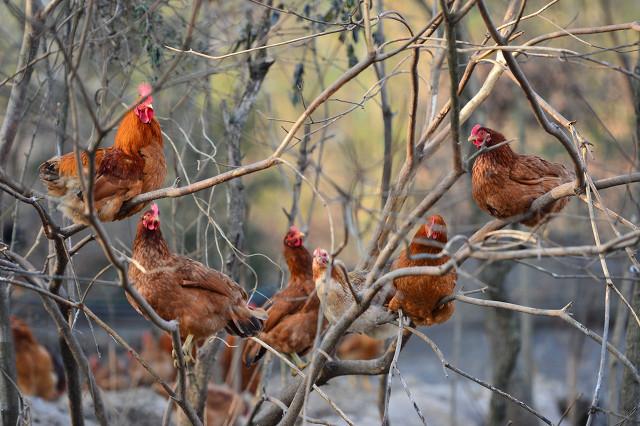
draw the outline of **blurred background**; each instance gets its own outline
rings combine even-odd
[[[317,111],[283,156],[288,164],[243,177],[240,190],[229,182],[185,197],[159,200],[163,230],[172,249],[235,276],[259,306],[287,281],[281,246],[295,199],[293,222],[307,234],[306,247],[337,247],[348,232],[348,244],[340,256],[349,267],[361,260],[380,216],[385,127],[378,74],[371,68],[347,84]],[[153,102],[163,132],[169,172],[166,187],[179,178],[179,186],[230,170],[239,157],[244,164],[270,156],[309,102],[366,53],[362,30],[345,31],[339,24],[359,19],[356,0],[286,1],[271,11],[254,1],[204,3],[193,34],[192,50],[218,56],[254,47],[261,25],[268,25],[268,44],[301,38],[285,45],[216,60],[185,54]],[[422,330],[440,346],[449,362],[491,384],[510,350],[513,364],[503,386],[555,422],[572,405],[566,424],[583,424],[595,382],[601,346],[557,318],[538,317],[458,303],[455,315],[448,323]],[[518,56],[534,89],[569,120],[573,120],[590,143],[589,169],[594,179],[638,171],[639,155],[632,86],[639,78],[637,30],[552,39],[540,45],[580,52],[575,55],[546,52]],[[138,82],[156,82],[178,54],[168,47],[180,48],[191,11],[191,2],[173,1],[96,1],[79,73],[101,123],[111,121],[135,101]],[[570,303],[574,318],[602,335],[605,284],[597,257],[539,258],[490,264],[471,260],[463,263],[457,289],[468,291],[490,285],[486,298],[556,310]],[[2,165],[16,180],[41,193],[45,190],[37,178],[37,167],[43,160],[72,149],[74,137],[83,146],[93,137],[92,123],[78,93],[77,134],[67,110],[66,65],[50,32],[40,38],[26,99],[27,106],[14,143]],[[398,368],[430,424],[464,425],[503,424],[490,416],[490,392],[465,378],[444,375],[438,359],[424,342],[414,338],[401,353]],[[144,333],[160,334],[128,305],[113,269],[94,241],[75,254],[65,285],[71,295],[86,295],[86,304],[135,347],[141,348]],[[464,141],[475,122],[501,131],[517,150],[569,165],[570,160],[562,146],[539,126],[520,88],[504,74],[488,99],[463,126],[463,154],[469,157],[474,146]],[[525,15],[549,8],[520,23],[514,45],[565,28],[601,26],[640,19],[636,1],[526,1]],[[385,61],[385,91],[391,119],[392,183],[404,159],[410,92],[410,50]],[[44,270],[49,247],[33,208],[1,194],[2,241]],[[447,67],[433,79],[445,45],[439,29],[423,48],[419,64],[421,83],[417,125],[419,132],[450,97]],[[5,113],[22,41],[24,4],[10,0],[0,7],[0,115]],[[450,235],[470,235],[491,218],[472,202],[469,175],[464,175],[429,212],[446,217]],[[594,244],[586,205],[577,198],[538,234],[544,246]],[[326,388],[358,424],[378,424],[376,405],[378,377],[365,384],[341,377]],[[114,375],[130,375],[115,369],[113,359],[128,361],[123,350],[101,329],[79,313],[75,329],[87,352]],[[55,353],[57,334],[37,295],[14,287],[11,312],[29,324],[40,341]],[[422,164],[403,212],[408,212],[449,172],[451,151],[447,145]],[[376,11],[396,9],[414,30],[423,27],[438,9],[433,0],[379,1],[372,2]],[[467,64],[469,49],[484,42],[487,29],[474,7],[458,26],[460,73]],[[638,224],[640,191],[631,185],[601,191],[605,206]],[[629,298],[638,275],[623,252],[606,256],[615,285]],[[422,424],[397,378],[392,385],[391,424]],[[138,217],[105,225],[118,251],[129,254]],[[612,300],[611,342],[623,352],[628,311]],[[622,368],[614,364],[605,381],[603,408],[616,412]],[[51,21],[66,42],[78,36],[66,30],[78,2],[64,0]],[[246,202],[242,243],[235,248],[230,201],[239,192]],[[384,19],[383,33],[375,26],[377,41],[386,40],[391,48],[408,35],[402,23]],[[478,89],[492,66],[491,57],[480,63],[461,99],[468,100]],[[513,404],[504,404],[512,424],[538,424],[535,418]],[[313,417],[341,422],[315,394],[311,402]],[[251,91],[252,66],[273,61],[258,89]],[[500,22],[508,1],[486,1],[495,21]],[[287,376],[276,369],[262,373],[275,389]],[[608,226],[600,226],[603,241],[614,236]],[[55,218],[63,222],[52,201],[45,201]],[[620,421],[611,415],[600,417],[604,424]],[[75,243],[91,231],[86,230],[71,239]],[[102,143],[112,144],[113,130]]]

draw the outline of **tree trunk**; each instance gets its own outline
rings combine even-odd
[[[491,357],[494,361],[493,370],[492,384],[503,391],[510,392],[511,383],[521,345],[520,334],[520,321],[515,312],[509,310],[490,308],[487,313],[486,326],[490,341]],[[508,294],[505,284],[505,279],[513,264],[504,262],[487,265],[480,275],[480,279],[490,286],[487,292],[489,299],[508,302]],[[487,425],[494,426],[503,426],[508,422],[507,408],[510,403],[499,395],[492,393],[490,403]]]
[[[248,62],[249,80],[244,84],[244,89],[238,102],[232,112],[224,116],[225,136],[228,142],[228,159],[230,166],[235,167],[240,166],[242,158],[241,143],[242,133],[263,81],[270,67],[274,61],[267,57],[266,49],[258,51],[254,57],[249,58]],[[227,201],[229,226],[228,238],[235,249],[229,252],[226,262],[227,272],[234,280],[238,281],[240,277],[240,268],[241,262],[237,252],[241,252],[244,247],[245,223],[247,215],[246,199],[244,193],[244,185],[241,178],[237,178],[230,181]],[[270,9],[266,9],[265,13],[257,26],[256,32],[257,46],[265,46],[271,22]],[[246,27],[250,30],[254,27],[250,24]]]
[[[620,409],[622,414],[630,416],[632,421],[627,424],[640,424],[640,384],[637,383],[628,369],[624,369],[620,397]],[[626,342],[626,350],[625,355],[633,365],[640,365],[640,328],[630,316],[627,323]],[[637,312],[640,307],[640,284],[635,282],[631,304]],[[640,278],[640,271],[634,271],[633,274],[636,278]]]
[[[633,378],[626,368],[623,374],[620,398],[621,409],[624,414],[632,414],[636,424],[640,422],[640,385]],[[626,355],[633,365],[640,365],[640,329],[634,320],[628,319],[626,337]],[[638,149],[640,146],[640,82],[636,79],[631,79],[633,89],[633,96],[634,108],[636,116],[636,125],[635,132],[636,152],[638,156],[636,160],[636,168],[640,163],[640,153]],[[631,305],[635,312],[640,311],[640,283],[635,281]],[[640,73],[640,56],[639,55],[633,72]],[[636,278],[640,277],[640,271],[634,268],[632,273]],[[640,211],[635,213],[640,216]]]

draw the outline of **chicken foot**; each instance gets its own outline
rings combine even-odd
[[[298,354],[294,352],[288,354],[290,358],[295,365],[299,370],[303,370],[309,363],[302,360]],[[291,375],[295,376],[297,375],[297,371],[293,370]]]
[[[191,363],[195,363],[195,360],[192,355],[193,346],[193,342],[194,336],[190,333],[186,338],[181,348],[183,354],[185,365],[189,365]],[[175,349],[172,350],[173,363],[175,368],[179,366],[177,354]]]

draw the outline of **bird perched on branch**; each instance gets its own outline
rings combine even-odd
[[[476,158],[472,171],[472,191],[473,197],[480,208],[496,218],[504,219],[528,211],[533,201],[555,187],[575,179],[575,175],[563,165],[549,162],[537,156],[516,154],[510,147],[502,134],[494,130],[475,124],[468,139],[479,149],[487,149]],[[528,219],[521,222],[525,225],[533,226],[549,219],[550,214],[559,212],[568,202],[567,197],[555,201]]]
[[[93,196],[96,215],[102,221],[120,220],[142,210],[145,204],[141,204],[126,212],[120,211],[124,202],[142,193],[160,188],[166,176],[166,166],[160,125],[154,117],[150,84],[141,84],[138,89],[141,101],[135,108],[125,114],[117,130],[113,146],[96,150]],[[85,206],[85,197],[80,179],[75,153],[71,152],[44,162],[39,168],[39,177],[47,188],[49,195],[60,198],[59,209],[75,223],[89,224],[84,214]],[[80,154],[84,174],[89,172],[89,157],[85,151]]]
[[[267,317],[265,310],[252,308],[247,305],[248,294],[229,277],[194,260],[171,253],[160,231],[160,220],[158,207],[155,203],[142,216],[139,222],[133,248],[132,261],[129,266],[129,276],[135,289],[153,308],[160,317],[166,320],[178,319],[181,336],[186,336],[182,349],[186,359],[192,361],[193,342],[198,343],[223,329],[231,334],[243,337],[256,335],[261,329]],[[127,298],[134,308],[145,317],[144,312],[132,297],[127,293]]]
[[[336,323],[341,319],[356,299],[360,299],[360,293],[365,289],[366,271],[355,271],[347,272],[342,262],[334,260],[333,265],[327,251],[317,247],[313,255],[313,276],[316,286],[316,290],[322,306],[324,314],[330,323]],[[365,334],[377,339],[382,339],[396,335],[397,327],[390,323],[395,320],[395,315],[387,310],[385,306],[393,295],[392,288],[386,287],[378,292],[369,306],[349,327],[347,332]],[[332,269],[329,276],[328,268]]]
[[[444,322],[450,318],[454,311],[453,300],[439,307],[438,303],[444,297],[453,294],[457,276],[456,272],[453,268],[451,271],[441,276],[431,275],[414,275],[395,278],[393,282],[396,292],[389,304],[389,309],[393,311],[401,310],[406,315],[417,325],[424,325],[429,326]],[[409,246],[402,251],[392,266],[392,270],[410,267],[427,266],[438,266],[447,262],[449,257],[441,253],[447,241],[447,232],[445,220],[440,215],[433,215],[417,230]]]
[[[50,354],[45,347],[38,343],[29,326],[24,322],[16,317],[12,316],[10,320],[15,349],[17,377],[18,386],[21,392],[27,395],[33,395],[48,400],[53,400],[57,398],[63,390],[56,386],[60,381],[55,372],[53,360]]]
[[[317,321],[320,303],[315,291],[312,269],[312,259],[311,255],[304,245],[304,234],[293,225],[283,239],[284,255],[290,274],[289,280],[286,287],[273,296],[271,306],[267,309],[268,318],[259,338],[278,351],[289,355],[299,368],[303,368],[304,362],[299,358],[312,347],[317,331]],[[263,356],[266,350],[256,342],[247,342],[244,354],[245,363],[254,363]]]

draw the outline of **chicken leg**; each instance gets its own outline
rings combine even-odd
[[[192,355],[193,344],[193,340],[194,336],[190,333],[186,338],[181,348],[183,354],[185,365],[189,365],[189,363],[195,363],[195,360]],[[177,354],[175,349],[173,349],[172,352],[174,367],[178,368],[179,364]]]
[[[303,370],[308,364],[308,362],[303,361],[297,353],[293,352],[289,354],[290,359],[292,360],[295,365],[299,370]],[[297,371],[293,370],[292,372],[292,376],[296,376],[297,375]]]

